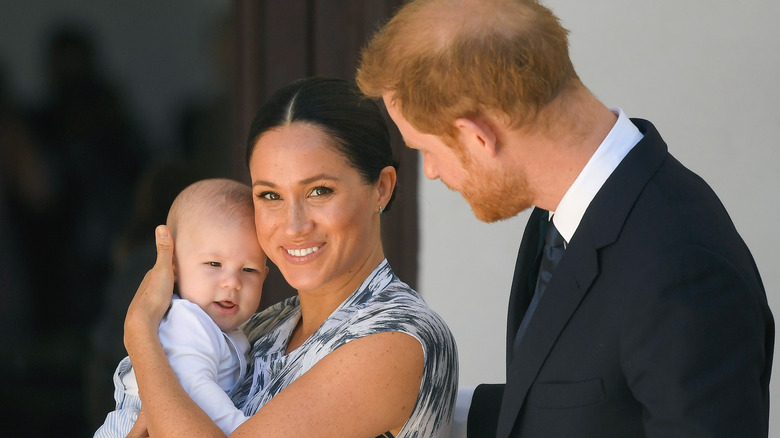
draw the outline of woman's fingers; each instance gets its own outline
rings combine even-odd
[[[173,240],[170,231],[166,225],[161,225],[156,228],[155,234],[157,251],[157,257],[156,262],[153,268],[145,277],[144,282],[148,282],[143,292],[149,294],[152,301],[156,307],[161,304],[158,301],[163,300],[167,310],[167,303],[169,303],[172,294],[174,281],[173,262]]]
[[[154,266],[146,275],[135,297],[143,299],[145,303],[144,307],[149,307],[151,311],[160,310],[164,313],[171,298],[174,283],[173,262],[173,241],[168,227],[164,225],[157,226],[155,234],[156,238],[157,256],[156,262]]]
[[[173,259],[173,242],[170,231],[166,225],[161,225],[156,228],[155,237],[156,237],[157,257],[156,262],[152,270],[145,276],[150,279],[144,292],[149,296],[150,303],[153,311],[161,312],[159,316],[161,318],[167,308],[171,298],[174,284]]]
[[[173,267],[173,242],[170,231],[166,225],[161,225],[156,228],[156,232],[155,232],[157,251],[157,259],[155,265],[155,269],[160,269],[167,273],[169,270],[172,277],[173,273],[172,271]]]
[[[146,422],[144,410],[140,410],[140,411],[137,419],[127,436],[127,438],[144,438],[149,437]]]
[[[159,225],[156,230],[157,259],[153,268],[147,272],[134,297],[129,307],[125,322],[125,343],[128,348],[128,335],[141,328],[157,328],[170,303],[174,285],[173,250],[173,241],[168,227],[164,225]]]

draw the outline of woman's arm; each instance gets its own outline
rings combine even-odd
[[[173,242],[167,226],[159,226],[156,231],[157,259],[154,267],[147,273],[129,307],[125,323],[125,345],[132,362],[139,385],[139,394],[141,398],[149,432],[156,437],[179,436],[225,436],[222,432],[211,420],[191,399],[182,388],[171,367],[159,341],[157,330],[171,299],[174,279],[172,258],[173,254]]]
[[[332,352],[275,397],[234,432],[235,436],[275,437],[306,436],[330,436],[363,438],[378,435],[388,430],[397,432],[409,417],[415,405],[423,374],[424,356],[420,342],[409,335],[396,332],[383,332],[352,341]],[[157,437],[176,436],[201,437],[225,436],[222,432],[183,390],[171,368],[159,342],[157,330],[170,300],[173,288],[173,271],[172,264],[173,244],[166,227],[158,227],[157,238],[158,257],[155,266],[145,277],[129,308],[125,324],[125,342],[134,367],[150,435]]]
[[[413,411],[420,388],[424,363],[424,355],[420,342],[408,334],[397,332],[383,332],[354,340],[340,347],[320,360],[317,364],[278,394],[234,432],[233,436],[289,437],[308,436],[359,438],[373,437],[389,431],[396,435]]]

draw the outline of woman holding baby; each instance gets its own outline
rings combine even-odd
[[[233,396],[233,403],[249,418],[231,435],[273,437],[335,436],[344,437],[448,437],[457,388],[457,354],[454,340],[444,321],[426,305],[419,295],[394,275],[384,255],[380,234],[382,213],[390,209],[395,195],[396,171],[386,124],[375,103],[362,96],[353,85],[341,80],[312,78],[297,81],[275,93],[258,112],[250,130],[246,156],[251,178],[257,235],[261,247],[299,294],[255,315],[243,328],[250,341],[249,370]],[[151,436],[225,436],[180,387],[158,342],[157,327],[165,312],[172,293],[172,241],[165,226],[157,229],[158,261],[143,281],[130,307],[125,324],[125,343],[135,368],[144,409],[144,423]]]

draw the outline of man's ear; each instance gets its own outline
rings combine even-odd
[[[459,118],[454,122],[458,132],[458,139],[461,144],[466,146],[471,149],[473,153],[480,151],[483,153],[487,153],[490,158],[495,157],[497,153],[497,143],[498,133],[494,124],[488,120],[483,118],[476,119],[468,118]]]

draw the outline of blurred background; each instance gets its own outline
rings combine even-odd
[[[128,302],[154,259],[153,228],[164,220],[175,193],[195,179],[220,175],[247,181],[243,155],[246,130],[258,106],[273,90],[297,78],[316,75],[353,79],[360,46],[403,0],[182,0],[117,2],[101,0],[0,0],[0,401],[0,437],[60,436],[89,437],[113,407],[111,374],[123,355],[122,325]],[[780,210],[780,56],[780,3],[773,0],[657,0],[653,2],[545,0],[570,31],[571,56],[582,80],[606,104],[654,122],[678,159],[706,179],[720,196],[755,258],[776,316],[780,300],[780,234],[772,231]],[[458,194],[422,177],[416,154],[403,148],[392,124],[391,131],[401,164],[399,200],[383,219],[386,253],[397,275],[414,287],[448,322],[459,344],[461,385],[504,381],[505,316],[515,258],[528,213],[496,224],[479,223]],[[273,267],[264,289],[262,308],[292,293]],[[780,407],[773,401],[771,418],[780,420]],[[778,380],[773,378],[772,394],[778,394]]]
[[[316,75],[353,79],[360,45],[400,2],[379,0],[287,1],[178,0],[129,2],[29,0],[0,2],[0,333],[0,399],[5,401],[0,420],[1,437],[58,436],[89,437],[113,407],[111,374],[125,352],[122,340],[123,315],[136,288],[154,260],[153,228],[164,221],[173,196],[196,179],[221,176],[249,182],[243,159],[246,130],[258,106],[271,91],[297,78]],[[407,175],[402,177],[410,193],[384,218],[388,257],[398,273],[414,285],[417,270],[416,155],[404,151],[394,135]],[[265,307],[293,293],[273,267],[260,306]]]

